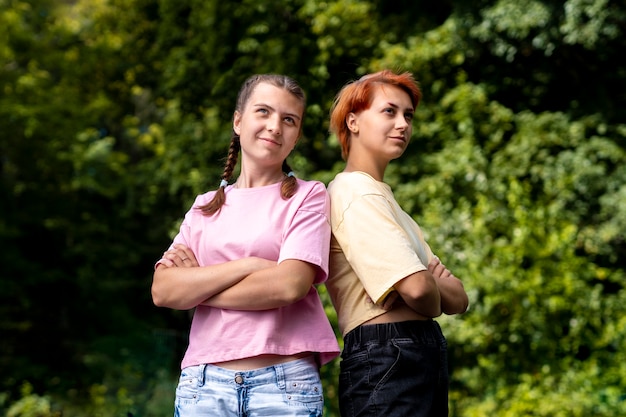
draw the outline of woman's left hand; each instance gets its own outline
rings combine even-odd
[[[163,255],[163,259],[168,260],[168,264],[164,264],[164,266],[171,267],[195,267],[199,266],[199,265],[193,252],[189,248],[184,245],[180,244],[176,244],[173,248],[167,251]]]

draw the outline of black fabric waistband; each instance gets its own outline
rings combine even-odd
[[[348,353],[354,350],[359,350],[365,345],[372,343],[378,343],[383,344],[388,342],[393,339],[411,339],[414,343],[428,345],[440,345],[445,342],[445,338],[438,323],[433,320],[415,320],[409,321],[390,323],[365,325],[361,325],[347,333],[344,338],[344,352]]]

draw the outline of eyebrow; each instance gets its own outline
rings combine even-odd
[[[265,107],[271,109],[272,111],[276,111],[276,109],[269,105],[264,103],[257,103],[252,105],[254,106],[252,107]],[[303,119],[297,114],[291,113],[285,113],[286,116],[289,116],[299,120]]]
[[[387,102],[387,105],[392,107],[396,109],[400,109],[400,106],[397,105],[392,102]],[[406,108],[405,111],[409,111],[413,112],[415,111],[413,107],[411,106]]]

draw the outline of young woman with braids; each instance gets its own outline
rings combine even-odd
[[[155,267],[152,294],[155,305],[177,309],[195,309],[190,331],[189,344],[181,365],[182,370],[176,393],[175,416],[322,416],[323,398],[319,367],[338,355],[339,347],[314,285],[325,281],[327,276],[330,235],[328,195],[322,182],[297,180],[286,162],[300,135],[305,107],[305,94],[296,82],[285,75],[253,75],[243,85],[239,93],[233,119],[233,136],[219,189],[198,196],[181,225],[178,235]],[[231,178],[241,153],[240,176],[231,184]]]

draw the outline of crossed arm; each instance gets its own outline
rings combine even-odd
[[[406,277],[394,285],[399,297],[410,307],[417,312],[427,317],[436,317],[442,314],[458,314],[466,312],[469,302],[462,281],[453,275],[435,256],[428,266],[428,270],[417,272]]]
[[[317,266],[298,260],[286,260],[280,263],[256,257],[249,257],[210,266],[200,267],[192,250],[183,245],[177,245],[163,255],[163,259],[154,272],[152,287],[152,297],[155,305],[183,310],[193,308],[200,304],[225,309],[258,310],[276,308],[291,304],[303,298],[311,290],[317,271]]]

